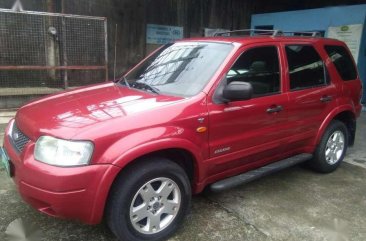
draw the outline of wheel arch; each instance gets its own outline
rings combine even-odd
[[[317,135],[315,145],[319,144],[320,140],[329,124],[332,120],[338,120],[342,122],[346,125],[348,132],[348,140],[349,146],[353,146],[354,145],[356,129],[356,115],[352,107],[347,105],[347,106],[338,107],[331,112],[322,123]]]
[[[200,175],[200,164],[203,160],[202,153],[197,145],[187,140],[178,138],[167,138],[169,139],[158,140],[151,142],[145,143],[128,150],[115,159],[113,164],[121,168],[122,170],[136,162],[139,162],[147,159],[152,156],[155,157],[160,156],[169,159],[174,162],[181,166],[186,172],[191,181],[198,180]]]
[[[146,162],[149,158],[153,158],[160,157],[167,159],[179,165],[186,173],[192,184],[194,180],[197,177],[198,173],[196,173],[198,169],[198,165],[195,157],[193,153],[184,148],[180,148],[174,147],[176,148],[166,148],[153,151],[139,156],[125,163],[121,170],[121,172],[128,169],[141,162]]]
[[[106,196],[103,210],[105,210],[111,191],[119,176],[123,175],[123,173],[127,171],[137,164],[146,161],[151,157],[160,157],[168,159],[182,167],[186,173],[191,183],[192,190],[196,190],[196,182],[198,182],[200,169],[200,158],[202,158],[198,148],[192,143],[188,141],[184,140],[162,140],[138,146],[121,155],[113,164],[119,167],[120,171],[114,176]]]
[[[349,146],[353,146],[355,141],[356,129],[356,118],[354,114],[350,111],[343,111],[335,116],[333,119],[339,120],[345,124],[348,130],[348,144]]]
[[[111,192],[112,188],[119,176],[123,175],[124,172],[138,162],[146,161],[147,158],[151,156],[161,156],[165,158],[171,158],[187,172],[187,175],[190,179],[193,192],[195,192],[197,183],[201,174],[202,168],[200,168],[200,163],[202,163],[202,151],[190,141],[177,138],[169,138],[140,145],[128,150],[115,159],[110,165],[118,167],[118,171],[106,173],[98,188],[97,187],[96,201],[94,205],[91,223],[95,224],[100,222],[104,215]],[[117,168],[112,169],[117,171]]]

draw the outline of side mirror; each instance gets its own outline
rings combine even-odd
[[[253,89],[251,84],[247,82],[244,82],[234,81],[225,86],[225,87],[223,91],[223,98],[229,101],[247,100],[252,98],[253,93]]]

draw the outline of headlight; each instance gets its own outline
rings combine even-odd
[[[57,166],[75,166],[86,165],[89,163],[93,150],[93,146],[92,142],[88,141],[70,141],[59,139],[53,137],[47,136],[42,136],[37,140],[34,153],[35,159],[41,162]]]

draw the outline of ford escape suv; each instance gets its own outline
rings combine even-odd
[[[192,194],[200,193],[205,187],[219,192],[292,165],[306,161],[314,170],[325,173],[332,172],[339,166],[346,153],[347,147],[353,144],[355,138],[356,120],[360,113],[361,82],[349,50],[343,42],[314,36],[308,37],[283,36],[276,31],[271,34],[244,37],[222,36],[184,40],[162,46],[117,81],[89,86],[49,96],[29,103],[19,109],[15,117],[7,126],[1,156],[9,176],[13,178],[23,199],[42,213],[57,217],[77,219],[89,224],[97,224],[104,218],[112,231],[120,240],[164,240],[177,229],[189,207]]]

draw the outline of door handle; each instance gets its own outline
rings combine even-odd
[[[326,95],[324,97],[323,95],[320,99],[320,101],[326,103],[324,102],[328,102],[332,101],[332,96]]]
[[[283,110],[283,107],[280,105],[274,105],[276,106],[272,106],[267,109],[267,113],[275,113],[279,112]]]

